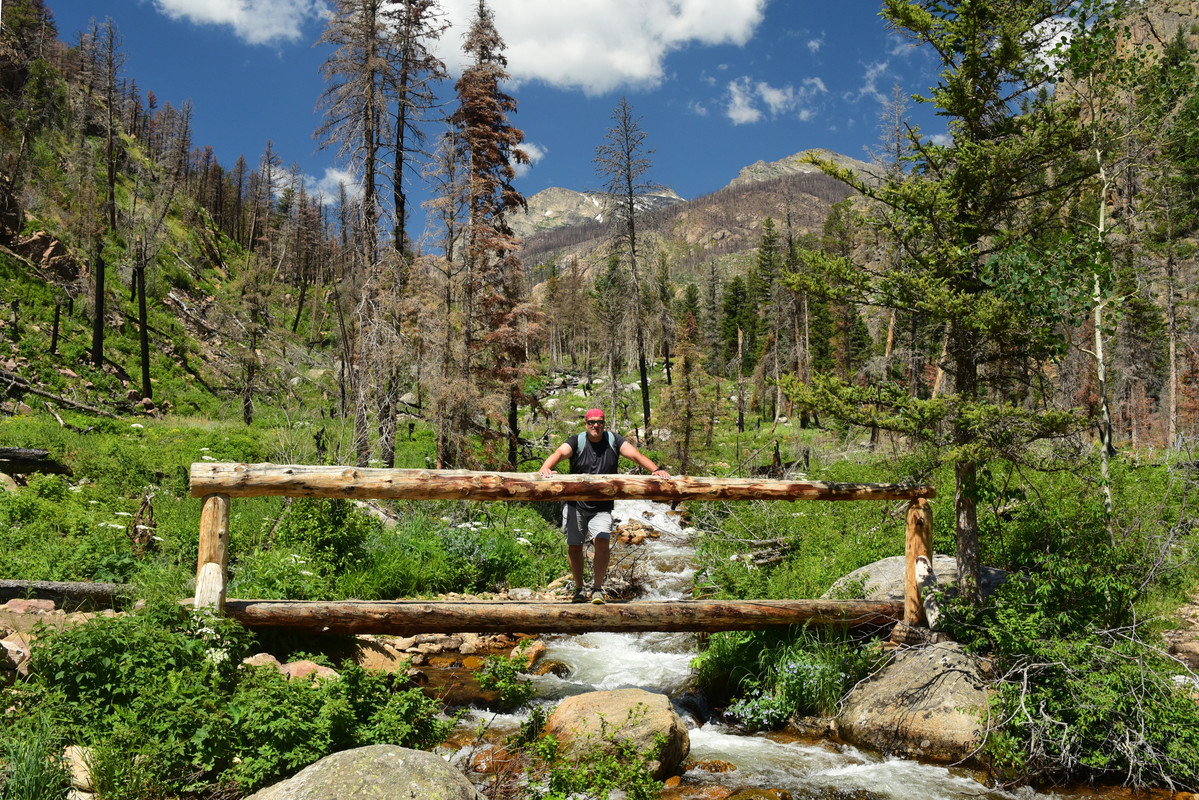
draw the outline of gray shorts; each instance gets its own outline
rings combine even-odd
[[[603,511],[592,513],[582,512],[566,503],[563,508],[563,527],[568,545],[574,546],[586,544],[594,538],[609,539],[613,525],[612,512]]]

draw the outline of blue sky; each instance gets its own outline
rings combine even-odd
[[[773,161],[808,148],[823,147],[865,160],[864,147],[878,144],[880,111],[897,83],[905,94],[926,91],[938,71],[932,57],[886,29],[872,0],[491,0],[497,26],[508,44],[512,90],[520,105],[513,122],[524,131],[534,163],[517,185],[528,196],[553,185],[582,190],[599,185],[592,160],[620,96],[628,97],[654,150],[650,178],[690,199],[717,190],[755,160]],[[316,151],[312,133],[320,122],[315,107],[324,85],[317,70],[329,51],[314,45],[324,27],[325,0],[48,0],[63,38],[70,41],[94,19],[112,18],[123,38],[126,74],[156,95],[160,104],[193,101],[195,145],[212,145],[221,164],[231,167],[240,153],[254,166],[270,138],[285,165],[297,164],[316,187],[346,174],[332,151]],[[441,0],[453,27],[443,38],[440,50],[453,72],[461,62],[459,46],[474,0]],[[929,109],[912,104],[909,111],[928,135],[943,130]]]

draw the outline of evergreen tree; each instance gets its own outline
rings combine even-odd
[[[1015,362],[1038,363],[1059,353],[1061,344],[1050,336],[1029,336],[1029,331],[1053,331],[1052,310],[1033,286],[1034,265],[1002,258],[1019,245],[1060,227],[1062,208],[1085,173],[1072,156],[1081,146],[1078,129],[1044,88],[1056,78],[1057,63],[1043,58],[1071,11],[1074,36],[1084,36],[1093,19],[1071,0],[885,0],[882,14],[894,28],[937,53],[943,63],[939,82],[922,101],[933,103],[948,123],[951,142],[943,146],[923,140],[915,130],[914,169],[874,187],[832,164],[821,164],[828,173],[840,176],[891,211],[874,219],[911,260],[912,270],[873,275],[847,258],[825,252],[815,265],[844,297],[918,313],[945,326],[947,368],[953,380],[953,402],[921,407],[896,386],[887,400],[908,413],[881,422],[910,433],[928,435],[928,415],[945,417],[952,435],[944,444],[955,467],[954,523],[963,597],[979,603],[979,465],[994,457],[1018,458],[1022,447],[1035,438],[1059,434],[1074,422],[1068,414],[1024,412],[1010,405],[991,403],[991,388],[1002,389],[1005,373]],[[857,394],[843,383],[827,382],[807,398],[853,421],[879,424],[866,393]],[[1006,429],[1006,436],[993,436],[996,427]]]
[[[464,51],[470,60],[456,84],[458,105],[451,118],[469,175],[467,187],[468,230],[462,255],[465,263],[465,305],[467,369],[496,394],[508,428],[508,460],[514,468],[519,437],[516,408],[526,398],[519,379],[532,370],[523,355],[527,341],[524,336],[535,324],[540,338],[540,319],[526,303],[523,271],[516,253],[520,243],[506,220],[512,211],[528,208],[523,197],[512,184],[516,176],[515,166],[530,161],[520,146],[525,135],[509,121],[517,106],[516,100],[500,88],[508,78],[504,41],[494,25],[494,14],[483,0],[479,0],[474,20],[464,42]]]

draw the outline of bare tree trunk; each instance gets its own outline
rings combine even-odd
[[[1093,294],[1094,357],[1100,406],[1100,436],[1101,440],[1100,467],[1101,487],[1104,503],[1105,521],[1110,542],[1114,544],[1114,533],[1112,529],[1113,503],[1110,485],[1110,455],[1115,452],[1112,440],[1112,423],[1110,407],[1107,398],[1107,380],[1104,345],[1102,326],[1104,302],[1102,297],[1099,273],[1094,273]]]
[[[745,429],[744,422],[745,400],[744,395],[743,356],[743,331],[738,327],[738,350],[736,363],[737,381],[737,408],[738,432],[743,434]]]
[[[511,469],[515,470],[519,469],[519,436],[518,405],[519,387],[514,384],[510,389],[507,416],[509,438],[508,461]]]
[[[644,343],[644,333],[642,327],[639,323],[637,333],[638,361],[644,426],[646,443],[652,446],[653,440],[653,433],[652,429],[648,374]]]
[[[102,368],[103,362],[105,301],[105,264],[102,254],[102,245],[99,235],[93,239],[93,259],[94,293],[93,311],[94,315],[91,358],[94,365],[98,368]]]
[[[57,355],[57,346],[59,335],[61,311],[62,307],[60,302],[56,302],[53,322],[51,344],[48,352],[52,355]]]
[[[396,399],[398,378],[394,373],[389,376],[379,403],[379,419],[378,423],[380,439],[380,455],[382,463],[385,468],[394,467],[396,443]]]
[[[137,289],[142,392],[142,397],[148,399],[152,398],[152,388],[150,370],[150,352],[148,334],[147,303],[146,298],[146,264],[145,251],[140,237],[136,242],[135,247],[137,263],[135,274]]]
[[[982,603],[977,501],[978,497],[977,463],[971,460],[961,460],[955,463],[955,518],[956,558],[959,576],[959,592],[969,603],[977,607]],[[962,398],[973,398],[977,390],[977,367],[970,343],[960,334],[953,343],[955,373],[955,390]],[[968,444],[974,439],[964,422],[956,422],[954,435],[955,441],[959,446]]]
[[[1167,309],[1168,349],[1169,373],[1168,378],[1166,420],[1167,424],[1167,447],[1172,450],[1178,448],[1177,423],[1178,357],[1177,353],[1178,339],[1177,306],[1175,283],[1175,270],[1173,246],[1171,242],[1167,260]]]

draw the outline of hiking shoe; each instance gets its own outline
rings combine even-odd
[[[590,595],[591,604],[601,605],[606,603],[602,588],[592,588]]]
[[[578,588],[572,598],[572,603],[584,603],[588,602],[589,594],[587,590],[583,588]]]

